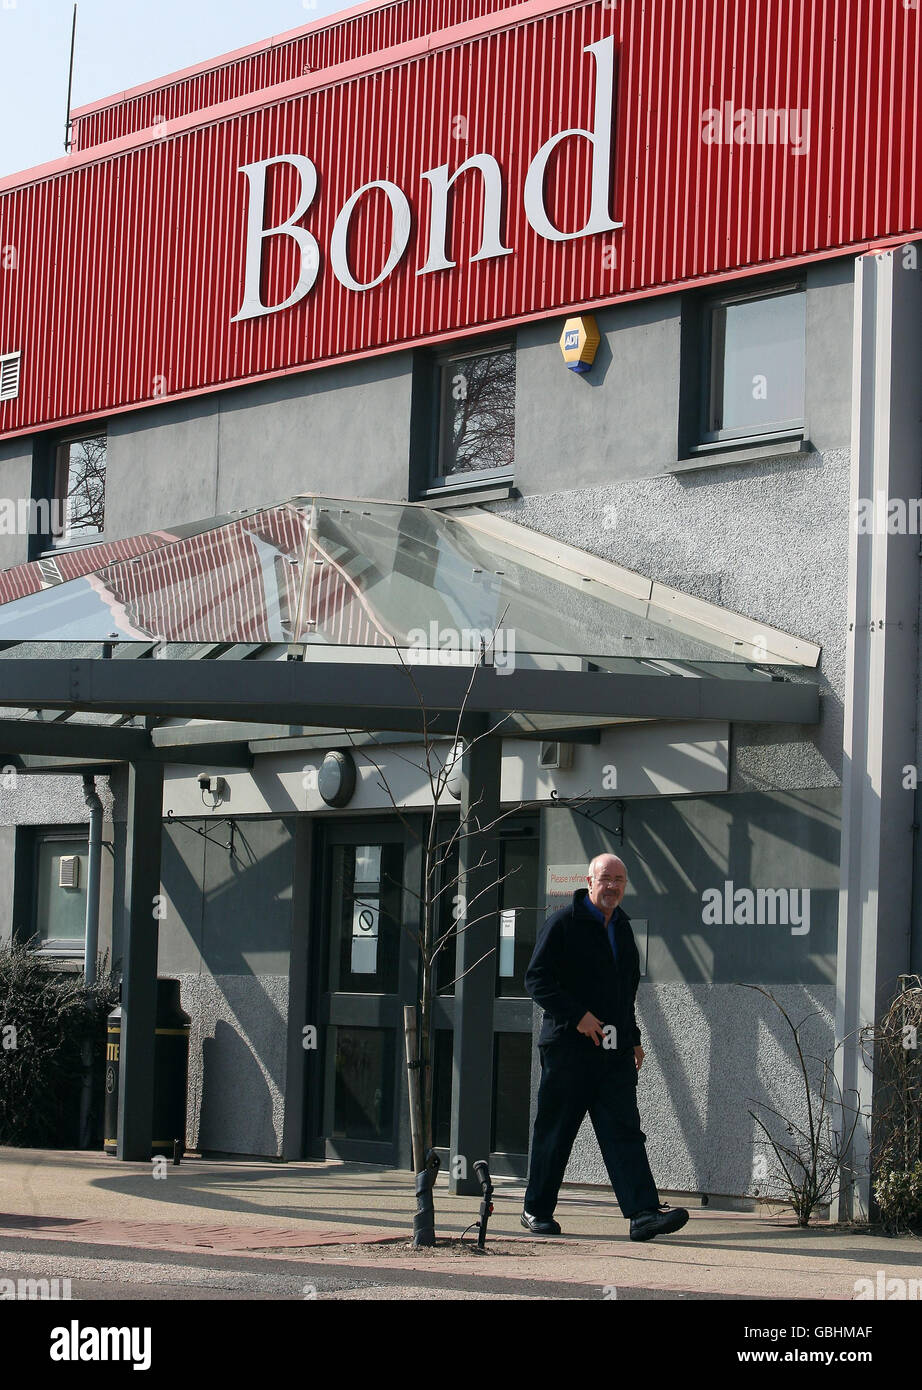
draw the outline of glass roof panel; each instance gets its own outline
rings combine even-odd
[[[458,519],[420,505],[342,500],[305,496],[274,506],[44,559],[0,574],[0,642],[55,642],[299,643],[334,647],[407,649],[410,660],[441,660],[450,653],[476,661],[484,644],[496,666],[520,653],[552,659],[752,662],[752,651],[733,639],[531,552],[524,527],[521,542],[492,540]]]

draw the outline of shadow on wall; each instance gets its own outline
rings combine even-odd
[[[267,1135],[273,1133],[273,1107],[269,1087],[256,1059],[247,1044],[229,1024],[219,1020],[215,1026],[215,1037],[202,1039],[202,1100],[199,1120],[198,1151],[204,1153],[209,1151],[259,1154],[264,1150]]]
[[[757,1162],[766,1151],[748,1111],[755,1100],[801,1119],[804,1111],[804,1091],[787,1025],[769,1001],[736,983],[760,984],[775,993],[797,1022],[812,1015],[805,1031],[806,1051],[819,1058],[833,1047],[838,919],[839,789],[811,789],[696,798],[625,801],[623,848],[613,830],[619,821],[613,806],[594,826],[588,818],[560,811],[547,827],[546,862],[573,865],[604,850],[622,855],[630,881],[624,907],[630,917],[648,922],[647,974],[642,978],[636,1005],[647,1054],[639,1096],[656,1180],[666,1189],[743,1195],[764,1187]],[[769,920],[750,920],[738,907],[738,890],[793,893]],[[592,1145],[582,1158],[587,1168],[596,1164]],[[707,892],[718,902],[716,911],[706,912]],[[817,1080],[822,1068],[813,1062],[810,1075]]]

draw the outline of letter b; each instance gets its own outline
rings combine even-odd
[[[236,322],[277,312],[293,306],[308,293],[316,280],[319,268],[319,249],[315,238],[304,228],[294,225],[310,207],[317,190],[317,171],[313,163],[307,156],[291,154],[278,156],[240,167],[239,172],[244,174],[249,182],[244,296],[242,305],[231,321]],[[284,234],[291,237],[298,245],[300,252],[300,269],[298,282],[288,298],[278,305],[267,306],[261,300],[261,285],[263,242],[267,237]],[[288,163],[299,173],[301,187],[295,209],[287,220],[272,228],[264,228],[267,170],[271,165]]]

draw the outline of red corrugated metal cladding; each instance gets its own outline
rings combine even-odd
[[[521,0],[400,0],[326,25],[319,24],[263,49],[216,63],[211,69],[160,83],[145,92],[125,98],[116,98],[74,119],[72,134],[74,150],[82,150],[189,114],[294,79],[306,73],[319,71],[515,6]]]
[[[247,110],[0,194],[0,247],[14,247],[15,268],[0,271],[0,353],[23,349],[22,394],[0,406],[0,435],[127,406],[573,306],[611,302],[618,297],[909,231],[920,227],[919,115],[920,13],[887,0],[662,0],[611,5],[597,0],[479,35],[455,47],[422,53],[392,68],[309,90],[266,107]],[[244,301],[248,182],[241,166],[282,155],[308,155],[317,171],[317,192],[298,221],[320,246],[316,283],[292,308],[233,322]],[[599,42],[615,56],[611,213],[623,229],[558,241],[538,233],[523,212],[525,176],[539,148],[559,131],[592,128],[596,113],[596,57],[585,49]],[[396,183],[413,209],[406,251],[380,284],[364,292],[347,287],[331,265],[331,234],[340,211],[355,191],[374,179]],[[502,235],[511,253],[473,261],[480,244],[484,179],[475,169],[461,175],[449,204],[450,268],[419,274],[427,258],[431,194],[423,172],[482,153],[496,156],[506,188]],[[588,222],[593,160],[606,152],[574,136],[558,145],[548,165],[545,198],[556,227],[574,233]],[[385,193],[375,188],[361,198],[351,219],[347,255],[353,276],[366,283],[380,273],[392,243],[392,216]],[[261,298],[271,306],[287,300],[305,263],[291,235],[266,239]],[[290,163],[270,168],[264,226],[272,228],[291,216],[308,186]]]

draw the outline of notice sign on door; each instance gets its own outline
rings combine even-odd
[[[554,911],[571,902],[575,890],[588,887],[588,876],[587,863],[573,865],[548,865],[546,872],[546,896],[548,911]]]
[[[377,956],[379,913],[378,899],[366,896],[354,903],[351,960],[350,965],[352,974],[375,974],[377,967]]]
[[[516,908],[502,910],[500,916],[499,973],[500,978],[510,978],[515,976],[515,940]]]

